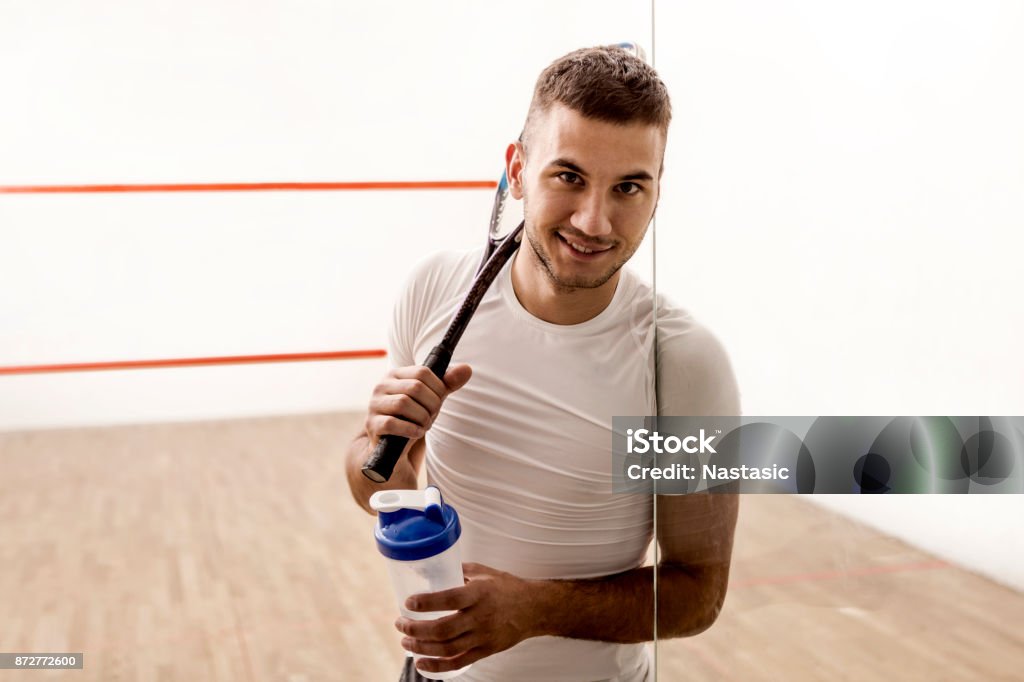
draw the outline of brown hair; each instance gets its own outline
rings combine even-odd
[[[562,104],[586,117],[614,123],[627,123],[638,121],[658,126],[666,133],[671,119],[671,104],[667,89],[653,68],[641,59],[617,46],[602,46],[576,50],[556,60],[541,73],[536,83],[522,139],[537,116],[548,111],[554,103]]]

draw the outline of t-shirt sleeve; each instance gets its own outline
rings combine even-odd
[[[688,316],[679,316],[659,323],[657,360],[658,382],[658,413],[665,416],[739,416],[741,412],[739,391],[728,354],[717,338],[705,327]]]
[[[391,368],[418,364],[423,358],[417,359],[415,355],[421,334],[432,318],[453,301],[457,301],[468,287],[472,277],[474,258],[479,260],[479,254],[472,252],[439,252],[429,256],[413,268],[394,304],[388,331],[388,355]]]
[[[420,282],[424,274],[424,267],[420,266],[415,269],[406,280],[400,293],[394,304],[388,331],[388,353],[389,363],[392,368],[402,367],[415,364],[414,352],[417,329],[417,323],[415,316],[416,311],[421,308],[422,302],[417,300],[417,292],[421,290]]]

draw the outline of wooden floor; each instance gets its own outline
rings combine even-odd
[[[342,452],[357,422],[352,415],[335,414],[270,419],[0,434],[0,652],[84,652],[85,668],[79,671],[0,671],[0,680],[139,681],[394,681],[402,659],[390,586],[371,538],[372,520],[351,503],[342,473]],[[699,637],[659,643],[659,680],[1024,680],[1024,596],[789,496],[744,496],[727,608],[713,628]]]

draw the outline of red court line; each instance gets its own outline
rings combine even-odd
[[[369,349],[326,352],[298,353],[238,356],[226,356],[166,359],[57,364],[0,367],[0,376],[7,375],[138,369],[269,363],[375,358],[386,357],[386,351],[382,349]]]
[[[873,575],[915,571],[943,569],[952,567],[947,562],[936,560],[922,562],[881,566],[874,566],[842,571],[829,571],[813,573],[794,574],[764,577],[730,583],[729,589],[738,589],[763,585],[773,585],[830,580],[848,577],[860,577]]]
[[[442,190],[495,189],[498,182],[488,180],[482,181],[455,180],[451,181],[305,182],[212,183],[129,184],[62,185],[20,186],[0,186],[0,193],[15,194],[91,193],[185,192],[290,191],[354,191],[377,190]]]

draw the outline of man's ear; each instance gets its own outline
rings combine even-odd
[[[508,182],[511,196],[517,200],[521,200],[523,196],[522,185],[522,175],[525,163],[524,152],[521,142],[513,142],[508,145],[506,152],[506,175]]]

